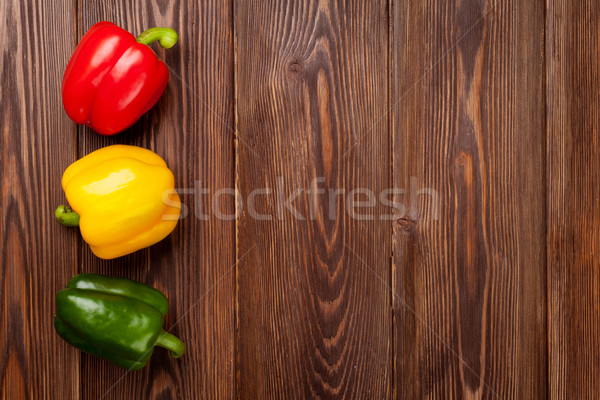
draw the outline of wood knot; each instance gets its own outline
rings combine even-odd
[[[404,218],[399,218],[395,220],[395,224],[401,233],[407,234],[411,234],[415,232],[416,231],[417,223],[415,220],[409,218],[403,217]]]
[[[467,155],[465,154],[467,153],[461,152],[457,158],[456,156],[455,163],[457,166],[462,167],[466,164],[467,160]]]
[[[304,72],[304,68],[301,62],[297,60],[293,60],[288,64],[287,69],[287,73],[290,79],[297,80],[301,80]]]

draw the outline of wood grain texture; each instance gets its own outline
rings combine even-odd
[[[242,0],[173,1],[161,0],[11,0],[0,2],[0,33],[5,45],[0,53],[0,215],[0,399],[141,399],[420,398],[593,399],[600,393],[600,264],[597,252],[600,245],[600,4],[592,0],[462,0],[458,1]],[[60,185],[63,170],[76,159],[115,142],[154,149],[173,170],[187,214],[167,240],[116,261],[96,259],[78,233],[55,223],[53,210],[66,200]],[[106,138],[69,121],[61,105],[60,82],[70,55],[86,30],[99,20],[110,20],[136,34],[151,26],[171,26],[181,34],[178,44],[168,51],[151,46],[172,70],[168,88],[157,105],[124,134]],[[187,343],[187,355],[175,361],[159,348],[146,369],[130,373],[82,353],[64,343],[52,329],[55,293],[80,271],[134,278],[163,290],[172,302],[165,326]],[[353,201],[369,202],[369,192],[375,194],[374,205],[357,208]]]
[[[548,265],[549,353],[550,392],[552,399],[597,398],[600,392],[600,263],[598,256],[600,241],[600,145],[598,139],[600,132],[600,43],[600,6],[597,1],[585,1],[573,2],[554,0],[548,2],[547,21],[548,145],[547,159],[548,215]]]
[[[79,157],[102,147],[117,143],[131,144],[151,149],[163,157],[173,172],[188,214],[168,238],[149,248],[116,260],[102,261],[95,257],[86,246],[82,246],[81,271],[129,277],[157,287],[169,297],[170,307],[164,326],[186,343],[187,351],[183,358],[173,361],[163,349],[156,350],[147,369],[128,373],[103,361],[83,354],[81,370],[83,398],[96,398],[105,394],[104,399],[140,398],[233,398],[235,389],[234,362],[234,307],[235,225],[233,221],[220,221],[210,210],[210,197],[199,190],[207,187],[212,193],[222,187],[234,187],[233,108],[233,37],[232,6],[229,2],[145,1],[82,1],[79,5],[79,38],[95,23],[101,20],[109,20],[137,35],[152,26],[170,26],[180,34],[179,44],[168,50],[152,47],[171,69],[168,87],[158,104],[129,130],[114,137],[102,137],[86,128],[79,131]],[[225,196],[218,203],[223,212],[231,213],[234,208],[234,198]]]
[[[0,53],[0,123],[2,127],[2,138],[0,144],[0,209],[2,225],[0,233],[0,399],[34,398],[38,399],[79,398],[79,352],[64,345],[53,329],[54,295],[77,270],[77,240],[75,235],[62,229],[54,219],[53,211],[56,203],[62,200],[61,173],[56,167],[73,158],[76,152],[75,126],[63,112],[60,94],[60,82],[75,39],[74,22],[74,3],[70,1],[8,1],[0,3],[0,33],[5,46]],[[46,19],[63,20],[68,22],[63,26],[45,24]]]
[[[352,189],[363,188],[378,193],[389,186],[388,166],[390,154],[389,131],[386,123],[373,126],[387,108],[387,63],[388,13],[386,2],[307,1],[301,2],[257,1],[237,1],[235,7],[238,134],[237,151],[237,182],[244,207],[238,225],[237,318],[237,397],[244,399],[291,398],[387,398],[390,390],[391,313],[389,308],[390,234],[391,222],[379,220],[388,210],[379,204],[357,211],[373,220],[359,220],[350,216],[345,200]],[[353,149],[352,144],[369,128],[369,137]],[[334,190],[345,190],[345,194],[332,194]]]
[[[393,175],[395,187],[406,188],[407,193],[398,199],[407,205],[406,213],[394,225],[394,303],[395,395],[399,398],[545,398],[547,394],[547,372],[545,284],[545,170],[544,1],[523,2],[464,0],[460,2],[393,2],[391,60],[394,150]]]

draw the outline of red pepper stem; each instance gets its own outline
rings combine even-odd
[[[159,42],[160,46],[166,49],[170,48],[175,45],[178,39],[178,35],[173,29],[164,27],[155,27],[147,30],[143,32],[136,38],[137,42],[142,44],[149,45],[157,41]]]
[[[182,342],[175,336],[170,334],[163,329],[160,333],[157,339],[156,345],[170,350],[170,353],[173,358],[179,358],[184,354],[185,350],[185,346],[183,342]]]
[[[55,216],[58,222],[65,226],[70,227],[75,227],[79,225],[80,216],[68,206],[60,205],[55,212]]]

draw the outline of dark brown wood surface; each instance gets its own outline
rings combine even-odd
[[[373,125],[387,109],[387,10],[385,4],[307,1],[300,4],[273,1],[236,3],[238,144],[237,175],[241,197],[248,200],[238,224],[238,323],[237,327],[238,397],[247,399],[272,398],[312,398],[389,397],[391,316],[389,312],[389,294],[384,285],[389,285],[390,222],[379,219],[387,211],[381,206],[358,212],[362,218],[350,218],[343,196],[329,197],[330,190],[344,190],[348,194],[358,187],[378,193],[389,185],[390,137],[387,124],[378,125],[369,139],[352,149],[362,130]],[[293,198],[292,209],[284,208],[282,199]],[[257,188],[271,189],[272,194],[258,196]],[[361,66],[358,74],[354,64],[358,59]],[[256,203],[249,202],[254,191]]]
[[[544,179],[545,162],[544,51],[544,1],[508,2],[465,0],[461,2],[439,2],[432,8],[416,2],[401,2],[394,6],[392,61],[394,118],[394,185],[407,189],[408,213],[394,225],[394,291],[396,379],[398,393],[407,393],[409,398],[433,397],[538,399],[546,397],[547,358]]]
[[[549,389],[555,399],[594,398],[600,394],[600,266],[598,254],[600,243],[600,90],[600,42],[600,3],[593,1],[572,2],[556,0],[549,2],[547,13],[547,39],[546,52],[548,125],[547,170],[548,234],[548,267]]]
[[[600,5],[591,0],[339,1],[216,0],[198,1],[7,0],[1,3],[0,102],[2,137],[0,144],[0,289],[0,399],[145,399],[416,398],[589,399],[600,397],[600,241],[600,94]],[[112,262],[97,259],[76,231],[62,227],[54,220],[53,209],[66,200],[59,183],[64,169],[76,159],[115,142],[154,149],[173,170],[187,213],[167,240]],[[135,34],[153,26],[171,26],[181,34],[178,44],[168,51],[151,46],[170,68],[169,86],[157,105],[129,130],[115,137],[103,137],[70,121],[61,106],[60,84],[66,63],[84,32],[99,20],[111,20]],[[134,278],[165,291],[172,304],[164,325],[187,343],[187,354],[177,361],[158,349],[146,369],[130,373],[69,347],[53,330],[54,294],[81,271]]]
[[[78,272],[77,257],[79,242],[71,233],[56,225],[51,204],[63,201],[60,184],[62,166],[71,162],[76,151],[76,127],[61,110],[60,83],[62,73],[57,65],[66,65],[76,39],[74,28],[75,15],[73,7],[62,4],[49,8],[49,2],[40,4],[11,1],[0,4],[0,30],[5,48],[0,53],[0,119],[2,126],[2,138],[0,150],[0,210],[2,217],[0,244],[0,300],[0,398],[7,399],[51,397],[58,398],[76,398],[80,390],[80,355],[64,345],[53,329],[54,293],[64,287],[64,282]],[[48,24],[52,21],[63,20],[68,24]]]

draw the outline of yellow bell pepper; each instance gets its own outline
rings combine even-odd
[[[181,207],[180,199],[174,189],[174,177],[163,159],[152,151],[135,146],[113,145],[93,152],[70,165],[63,174],[62,186],[71,207],[59,206],[56,211],[56,218],[62,224],[68,226],[79,226],[83,238],[89,245],[95,255],[104,259],[111,259],[125,255],[159,242],[173,231],[179,218]]]

